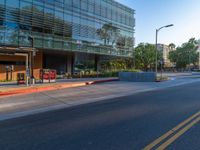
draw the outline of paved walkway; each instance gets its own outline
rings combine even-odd
[[[200,82],[200,78],[177,78],[177,79],[161,82],[146,83],[124,82],[118,81],[106,83],[90,85],[91,86],[81,86],[74,88],[66,88],[50,91],[44,91],[36,93],[25,95],[21,95],[17,96],[15,95],[8,97],[0,98],[0,120],[3,120],[12,118],[19,117],[42,112],[70,107],[82,104],[90,103],[118,97],[134,94],[141,92],[150,91],[170,87],[196,82]]]
[[[0,98],[7,96],[13,95],[26,94],[34,93],[36,92],[49,91],[61,89],[68,88],[84,86],[92,84],[107,82],[116,81],[119,79],[117,78],[87,78],[85,79],[67,79],[57,80],[57,82],[55,83],[47,83],[43,84],[39,83],[34,85],[31,85],[27,87],[26,85],[16,85],[16,83],[15,82],[7,83],[1,83],[0,86]]]
[[[64,84],[79,83],[95,81],[111,79],[117,79],[115,78],[78,78],[74,79],[59,79],[58,78],[57,83],[44,84],[38,83],[37,84],[33,86],[31,84],[31,87],[50,86],[49,85],[51,86],[60,84]],[[11,90],[12,89],[27,88],[26,85],[17,85],[17,82],[0,82],[0,92],[5,91]],[[184,72],[178,73],[180,72],[176,73],[170,72],[169,73],[165,72],[166,73],[162,73],[163,76],[166,76],[171,78],[176,77],[176,78],[181,77],[185,77],[190,76],[193,74],[190,72]],[[158,76],[161,76],[161,73],[159,71]]]
[[[192,74],[192,72],[163,72],[162,74],[163,76],[172,77],[182,77],[191,76]],[[161,76],[161,72],[160,73],[159,71],[158,76]]]

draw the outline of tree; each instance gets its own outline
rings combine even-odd
[[[149,69],[150,69],[155,66],[156,50],[155,45],[146,43],[140,43],[135,49],[135,55],[136,67],[139,69],[143,69],[147,71]],[[157,51],[158,53],[158,59],[157,57],[158,61],[161,57],[161,55],[159,51]]]
[[[197,53],[198,45],[198,41],[194,39],[196,38],[192,38],[187,42],[182,44],[181,47],[176,47],[178,48],[174,51],[171,51],[169,54],[169,58],[171,62],[175,63],[177,68],[186,68],[188,64],[190,66],[192,63],[194,67],[195,66],[198,60],[198,51]]]
[[[177,55],[178,57],[177,52],[178,51],[170,51],[169,54],[169,58],[172,63],[176,63],[177,61]]]
[[[113,59],[107,60],[101,62],[101,69],[103,70],[116,71],[120,70],[133,69],[133,59],[131,58],[117,58]]]
[[[174,43],[171,43],[168,45],[170,50],[175,50],[176,46]]]

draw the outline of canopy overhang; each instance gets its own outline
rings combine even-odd
[[[13,54],[14,55],[16,53],[34,53],[38,51],[34,48],[28,47],[14,47],[0,46],[0,54],[3,55],[10,55],[8,54],[12,55]]]

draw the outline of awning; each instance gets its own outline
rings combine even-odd
[[[8,54],[23,53],[36,52],[38,51],[34,48],[28,47],[14,47],[0,46],[0,52],[1,56],[3,53],[4,55]]]

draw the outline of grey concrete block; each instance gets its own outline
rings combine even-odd
[[[155,82],[156,80],[156,73],[154,72],[119,72],[119,78],[121,81],[125,81],[138,82]]]

